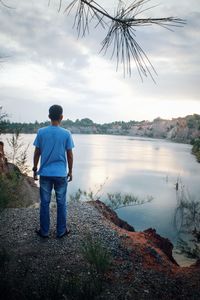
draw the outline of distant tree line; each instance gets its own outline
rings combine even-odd
[[[82,118],[84,119],[77,119],[73,121],[69,119],[65,120],[62,121],[62,126],[65,128],[70,129],[72,132],[77,133],[76,129],[81,129],[81,133],[103,133],[108,133],[108,130],[114,127],[120,126],[119,127],[123,130],[127,130],[131,128],[131,126],[140,124],[145,121],[137,122],[139,121],[132,121],[134,120],[127,122],[121,121],[117,121],[109,123],[102,124],[94,123],[91,119],[87,118]],[[27,123],[11,122],[8,120],[3,119],[0,123],[1,134],[2,133],[13,133],[17,131],[17,132],[24,133],[36,133],[39,128],[49,125],[49,121],[41,122],[36,121],[33,123]]]
[[[192,129],[196,128],[194,129],[200,130],[200,115],[196,114],[194,114],[187,117],[187,124],[188,128]]]
[[[191,129],[196,130],[200,130],[200,115],[196,114],[195,114],[191,116],[187,119],[187,126]],[[191,140],[191,144],[193,145],[192,149],[192,153],[196,156],[198,162],[200,162],[200,137]]]

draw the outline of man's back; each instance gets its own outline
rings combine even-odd
[[[66,152],[68,150],[74,147],[73,141],[71,135],[69,131],[59,126],[50,125],[50,126],[39,129],[37,136],[33,144],[40,150],[41,156],[41,161],[40,168],[38,174],[42,176],[58,176],[63,177],[67,176]]]

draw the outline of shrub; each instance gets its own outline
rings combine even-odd
[[[91,235],[87,234],[82,244],[81,251],[83,256],[90,265],[91,267],[91,272],[95,271],[96,273],[100,275],[104,275],[107,270],[108,270],[110,266],[112,261],[111,256],[107,249],[103,247],[102,242],[98,239],[93,239]]]
[[[153,197],[149,196],[148,195],[146,199],[140,199],[140,198],[136,196],[131,194],[113,193],[108,193],[107,195],[108,199],[106,202],[106,206],[107,204],[110,208],[115,210],[120,208],[129,206],[140,205],[144,204],[153,200]]]
[[[148,196],[145,198],[139,198],[139,197],[129,193],[130,194],[126,193],[125,194],[118,192],[114,193],[107,193],[106,196],[106,201],[102,201],[113,210],[121,209],[120,208],[129,206],[140,205],[150,202],[153,200],[153,196]],[[92,201],[101,200],[102,196],[102,194],[100,194],[105,183],[105,181],[98,189],[95,193],[91,190],[89,190],[89,192],[78,189],[76,193],[70,195],[69,197],[69,201],[81,201],[82,199],[86,201]]]
[[[192,145],[193,145],[192,149],[192,153],[196,156],[198,162],[200,162],[200,138],[193,140],[192,141]]]
[[[5,174],[1,174],[0,177],[0,210],[1,210],[9,206],[11,202],[15,202],[18,198],[18,194],[17,191],[21,181],[21,177],[18,171],[12,171],[11,173]]]

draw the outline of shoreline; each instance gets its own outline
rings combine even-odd
[[[80,135],[82,136],[86,135],[92,136],[90,135],[101,136],[112,136],[127,137],[131,137],[137,139],[137,138],[140,140],[145,139],[143,140],[155,141],[159,140],[161,141],[165,141],[177,144],[189,145],[193,146],[188,142],[177,141],[169,138],[161,137],[151,137],[147,135],[136,135],[128,134],[104,133],[94,133],[96,132],[88,133],[81,133],[73,132],[71,131],[72,134],[76,136],[76,135]],[[36,132],[28,132],[30,133],[24,132],[20,132],[20,135],[35,135],[37,134],[37,130]],[[10,135],[14,133],[15,132],[7,132],[5,133],[1,133],[0,137],[4,135]]]
[[[95,299],[124,299],[125,295],[129,294],[131,299],[166,299],[170,297],[173,299],[180,299],[180,291],[184,299],[190,299],[194,294],[198,298],[200,295],[199,283],[200,277],[200,267],[197,263],[189,267],[180,267],[174,261],[170,259],[172,246],[170,242],[156,234],[154,230],[150,229],[140,232],[129,231],[113,223],[113,213],[102,204],[97,202],[91,203],[75,201],[69,203],[68,208],[68,221],[71,232],[66,238],[59,240],[55,238],[56,212],[55,208],[51,208],[51,220],[50,239],[43,240],[34,234],[34,228],[37,227],[39,220],[39,210],[32,208],[23,208],[7,209],[1,214],[0,223],[0,241],[8,252],[10,259],[7,264],[6,275],[4,278],[12,279],[19,284],[15,288],[18,292],[19,285],[21,290],[24,294],[28,292],[28,295],[35,295],[35,299],[40,299],[38,294],[40,290],[39,285],[46,275],[56,276],[67,271],[66,278],[70,278],[70,276],[78,276],[84,280],[89,276],[87,272],[89,272],[88,265],[83,258],[81,252],[81,242],[85,239],[85,235],[88,231],[95,241],[100,239],[102,244],[109,250],[112,256],[113,262],[109,270],[106,274],[102,282],[104,288]],[[49,286],[49,281],[46,287],[45,294],[47,293]],[[24,274],[24,266],[27,270]],[[107,212],[107,218],[104,216]],[[81,281],[77,284],[80,285]]]
[[[103,216],[109,221],[114,222],[115,225],[124,228],[129,231],[135,231],[134,227],[133,227],[128,223],[124,220],[121,219],[116,212],[105,205],[105,203],[99,200],[87,201],[80,200],[80,202],[90,204],[98,209]],[[27,197],[26,192],[30,193],[29,194],[28,198],[29,198],[33,199],[31,201],[32,203],[25,201],[24,204],[27,202],[27,204],[23,207],[21,207],[22,209],[26,207],[29,208],[39,209],[39,187],[38,182],[34,182],[32,177],[26,176],[28,175],[23,176],[23,181],[22,185],[23,185],[22,189],[20,190],[20,194],[22,191],[23,197]],[[178,263],[181,267],[189,267],[196,262],[196,261],[197,260],[188,258],[183,254],[177,253],[175,249],[173,249],[172,252],[173,256]],[[51,209],[52,207],[56,208],[56,202],[52,200],[50,205]],[[9,168],[12,169],[12,164],[9,164]],[[22,204],[20,201],[19,205],[21,206]],[[139,233],[144,231],[137,231]],[[18,206],[15,207],[18,208]],[[68,202],[69,204],[69,199]]]
[[[177,262],[180,267],[189,267],[194,264],[196,263],[197,259],[194,259],[186,257],[184,254],[177,253],[175,249],[172,250],[172,255]],[[112,220],[111,215],[116,214],[116,217],[114,217],[115,221],[115,225],[120,224],[118,223],[124,224],[128,224],[124,226],[126,227],[124,228],[128,228],[129,226],[133,228],[132,225],[131,225],[124,220],[121,219],[114,210],[111,210],[113,213],[110,214],[110,210],[107,206],[107,213],[105,213],[101,212],[108,221]],[[38,202],[29,206],[28,208],[32,208],[39,209],[39,202]],[[50,207],[52,208],[56,208],[56,202],[51,202]],[[86,201],[80,200],[80,202],[86,203],[90,203],[89,204],[93,201]],[[141,230],[135,231],[139,233],[144,231],[148,229],[147,227],[145,230],[141,231],[139,231]],[[95,204],[96,203],[92,204],[95,208],[97,205],[97,208],[99,204],[95,205]],[[92,202],[96,202],[95,201],[98,203],[100,200],[95,200]],[[174,244],[171,242],[173,246],[174,248]],[[104,205],[104,202],[101,203]],[[113,222],[113,221],[114,220],[110,221]]]

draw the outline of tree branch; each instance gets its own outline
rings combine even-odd
[[[4,1],[0,0],[0,4],[2,4],[2,6],[3,6],[10,9],[15,9],[15,8],[7,5]]]
[[[136,0],[128,6],[124,5],[120,0],[115,16],[110,14],[101,6],[96,1],[90,0],[74,0],[66,7],[65,12],[70,12],[76,5],[77,8],[75,16],[74,27],[75,25],[79,36],[80,36],[81,32],[83,37],[86,32],[89,32],[89,15],[98,20],[96,27],[100,24],[105,29],[107,26],[108,31],[106,36],[102,42],[102,47],[100,51],[104,51],[104,56],[110,47],[113,47],[111,59],[116,55],[117,63],[117,71],[120,62],[123,66],[124,74],[131,76],[132,60],[134,61],[141,80],[149,75],[153,81],[155,81],[152,73],[157,74],[153,66],[144,51],[135,40],[136,36],[136,30],[137,26],[157,25],[172,31],[171,27],[180,27],[186,24],[185,20],[175,17],[153,18],[138,18],[137,16],[145,11],[154,8],[152,7],[148,7],[143,10],[143,5],[151,1],[152,0]],[[87,6],[87,14],[86,12],[86,8]]]

